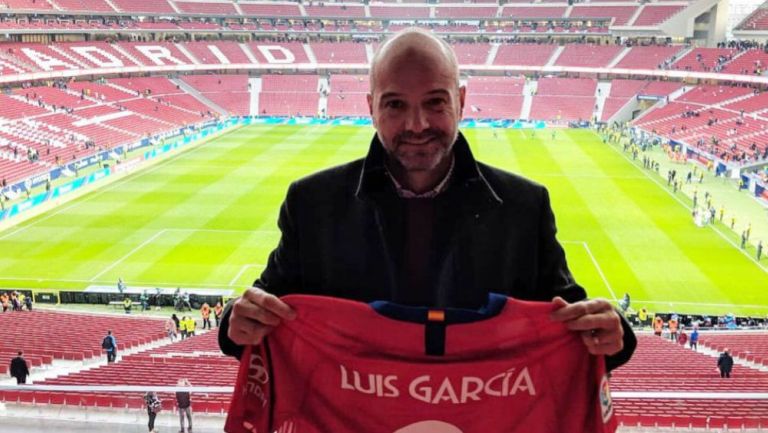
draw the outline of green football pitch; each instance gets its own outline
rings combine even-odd
[[[364,156],[372,133],[370,128],[335,126],[252,126],[238,129],[59,206],[46,213],[0,232],[0,288],[80,290],[92,285],[114,285],[119,276],[132,286],[230,288],[240,292],[260,273],[268,255],[279,239],[276,223],[279,207],[290,181],[314,171]],[[647,306],[650,310],[720,314],[729,313],[763,315],[768,314],[768,259],[757,263],[753,254],[739,249],[737,238],[723,225],[696,227],[687,203],[669,191],[660,177],[639,167],[616,147],[603,144],[595,133],[587,130],[560,130],[552,141],[550,131],[530,131],[471,129],[465,131],[477,159],[522,174],[549,187],[559,229],[558,238],[564,246],[572,272],[592,297],[621,298],[626,291],[632,295],[633,307]]]

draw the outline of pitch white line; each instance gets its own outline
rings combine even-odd
[[[280,231],[272,229],[265,230],[261,229],[251,230],[221,229],[182,228],[181,228],[167,228],[163,230],[177,232],[199,232],[222,233],[249,233],[253,234],[258,233],[268,233],[266,234],[280,233]]]
[[[579,244],[582,245],[589,256],[594,266],[606,287],[609,291],[614,301],[619,301],[607,278],[603,272],[597,261],[595,257],[592,253],[586,241],[561,241],[561,243]]]
[[[605,144],[610,148],[616,152],[629,162],[634,167],[642,173],[650,180],[658,185],[658,186],[686,209],[692,212],[692,209],[683,201],[663,185],[656,179],[650,175],[643,169],[636,164],[626,155],[621,151],[610,144]],[[715,232],[755,264],[766,273],[768,273],[768,267],[762,265],[750,254],[746,250],[742,249],[733,241],[726,236],[722,231],[712,224],[707,224],[707,227],[711,228]]]
[[[768,305],[739,304],[702,303],[693,302],[673,301],[649,301],[637,299],[633,299],[633,302],[647,304],[655,304],[672,306],[676,305],[699,306],[722,307],[732,307],[736,306],[741,307],[745,307],[763,309],[768,309]]]
[[[234,278],[230,281],[229,286],[234,286],[237,281],[248,268],[255,267],[264,267],[264,265],[258,264],[246,264],[242,266],[240,270]]]
[[[82,283],[115,284],[115,280],[100,280],[78,279],[66,279],[52,278],[48,279],[44,278],[14,277],[2,276],[4,277],[0,277],[0,281],[21,281],[44,282]],[[227,288],[232,287],[227,284],[211,283],[201,284],[185,282],[175,282],[163,281],[159,282],[155,281],[139,281],[131,280],[131,285],[143,285],[161,287],[198,287],[202,288],[211,287],[216,287]]]
[[[153,241],[158,237],[165,233],[168,229],[163,229],[156,233],[148,239],[143,242],[119,259],[107,267],[97,274],[92,277],[90,281],[94,281],[124,261],[130,256],[145,246]]]

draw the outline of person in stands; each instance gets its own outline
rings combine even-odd
[[[734,362],[732,357],[729,352],[729,349],[726,348],[720,355],[717,362],[718,369],[719,369],[721,378],[730,378],[730,377]]]
[[[185,415],[187,420],[187,428],[186,432],[191,433],[192,429],[191,395],[189,391],[176,391],[176,400],[178,409],[180,428],[179,433],[185,433]],[[176,383],[180,387],[188,387],[192,385],[187,378],[182,378]]]
[[[554,311],[551,318],[577,333],[590,354],[605,356],[609,370],[628,361],[637,343],[629,324],[606,299],[587,299],[586,291],[575,281],[567,265],[564,251],[556,237],[556,224],[547,188],[522,177],[477,161],[459,126],[465,105],[466,88],[461,85],[457,57],[449,44],[428,31],[411,28],[398,32],[380,46],[370,65],[370,90],[367,100],[375,131],[366,157],[298,180],[291,184],[277,220],[282,236],[259,279],[225,310],[219,333],[219,344],[224,353],[239,357],[245,345],[257,344],[283,321],[295,318],[295,312],[278,297],[292,293],[323,295],[366,302],[380,300],[413,306],[479,309],[486,305],[491,290],[524,300],[552,302]]]
[[[144,396],[144,400],[148,416],[148,431],[151,433],[156,433],[155,426],[155,422],[157,414],[161,411],[162,407],[162,402],[154,391],[148,391]]]
[[[18,384],[26,384],[26,379],[30,374],[28,363],[26,361],[23,357],[23,352],[18,350],[18,356],[14,358],[10,361],[10,366],[9,371],[10,375],[16,379]]]
[[[111,330],[107,330],[107,335],[103,338],[102,345],[102,349],[106,350],[107,358],[107,362],[110,363],[115,362],[116,358],[117,345],[116,338],[112,334]]]

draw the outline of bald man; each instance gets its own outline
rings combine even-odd
[[[239,357],[244,345],[257,344],[282,321],[295,319],[295,312],[278,297],[293,293],[331,296],[367,302],[381,299],[407,305],[479,309],[487,302],[489,292],[497,292],[520,299],[554,302],[559,308],[552,316],[580,334],[591,354],[608,355],[609,369],[627,362],[637,344],[631,330],[606,300],[586,300],[586,293],[574,280],[566,264],[564,252],[555,237],[556,228],[547,190],[534,182],[476,161],[458,128],[465,102],[465,88],[460,85],[458,63],[450,45],[431,34],[417,29],[403,30],[381,45],[371,64],[368,104],[376,133],[364,158],[299,179],[290,186],[278,220],[282,236],[259,280],[226,309],[219,333],[219,345],[225,353]]]

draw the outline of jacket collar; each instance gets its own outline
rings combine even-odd
[[[457,187],[471,189],[474,199],[479,199],[487,203],[502,204],[501,199],[479,170],[477,163],[463,134],[460,131],[453,147],[455,162],[454,170],[448,191]],[[355,193],[356,197],[363,200],[371,199],[388,188],[395,189],[386,173],[385,160],[386,154],[377,134],[374,134],[367,156],[365,157]]]

